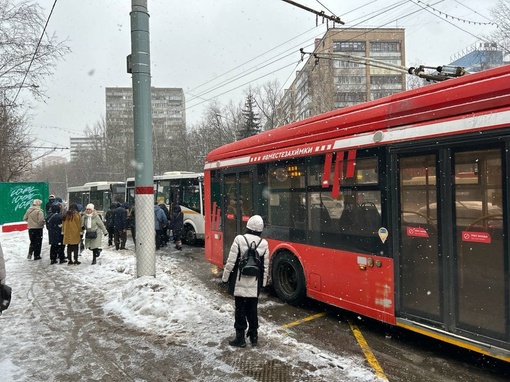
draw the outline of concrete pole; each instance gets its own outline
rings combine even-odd
[[[135,156],[135,216],[136,224],[136,277],[147,276],[155,276],[155,237],[154,204],[153,171],[152,142],[151,80],[150,65],[149,17],[147,6],[147,0],[132,0],[132,10],[130,14],[131,22],[131,55],[128,59],[128,72],[132,72],[134,134]]]

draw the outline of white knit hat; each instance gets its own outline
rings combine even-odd
[[[94,204],[90,203],[86,205],[86,209],[89,209],[94,210],[95,208]]]
[[[257,232],[262,232],[264,227],[264,225],[262,217],[258,215],[251,216],[247,223],[246,228],[252,231]]]
[[[35,199],[34,201],[33,199],[33,206],[41,206],[42,202],[43,201],[39,199]]]

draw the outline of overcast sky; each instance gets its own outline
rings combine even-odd
[[[216,98],[223,104],[244,102],[244,92],[250,84],[262,84],[277,78],[285,89],[292,81],[300,60],[299,47],[311,50],[314,39],[323,36],[327,26],[313,14],[281,0],[222,0],[218,1],[196,0],[177,1],[161,0],[148,0],[150,23],[152,87],[183,87],[186,98],[186,116],[188,124],[199,121],[207,101]],[[48,26],[48,32],[66,40],[72,51],[58,66],[55,75],[41,86],[47,89],[48,101],[35,105],[32,131],[40,145],[69,147],[69,136],[82,136],[86,126],[93,126],[105,113],[105,87],[131,86],[131,75],[126,73],[126,57],[131,51],[130,20],[131,0],[86,1],[60,1],[56,4]],[[496,0],[432,0],[428,1],[408,0],[358,0],[354,2],[327,0],[293,0],[310,8],[341,17],[345,28],[360,27],[401,27],[406,29],[406,66],[420,65],[435,66],[448,64],[453,55],[473,45],[481,37],[494,31],[496,27],[491,24],[489,9],[495,5]],[[48,16],[56,0],[37,0]],[[70,159],[69,149],[53,153]]]

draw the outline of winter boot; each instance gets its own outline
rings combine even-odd
[[[233,340],[229,341],[229,345],[236,347],[240,347],[242,348],[246,347],[246,344],[244,334],[244,330],[236,330],[236,336]]]
[[[258,345],[258,334],[256,329],[254,330],[248,330],[246,336],[249,337],[251,345],[254,347]]]
[[[96,257],[99,257],[102,250],[103,249],[100,248],[96,249]]]

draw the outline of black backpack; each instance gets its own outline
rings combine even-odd
[[[12,291],[10,287],[6,285],[0,284],[0,316],[2,313],[2,311],[6,310],[9,306],[11,301],[11,297]]]
[[[248,243],[247,237],[243,236],[249,248],[244,252],[240,258],[239,265],[239,280],[241,277],[241,275],[248,276],[254,276],[258,278],[260,274],[261,265],[261,261],[257,251],[257,248],[262,240],[262,238],[257,245],[254,241]]]

